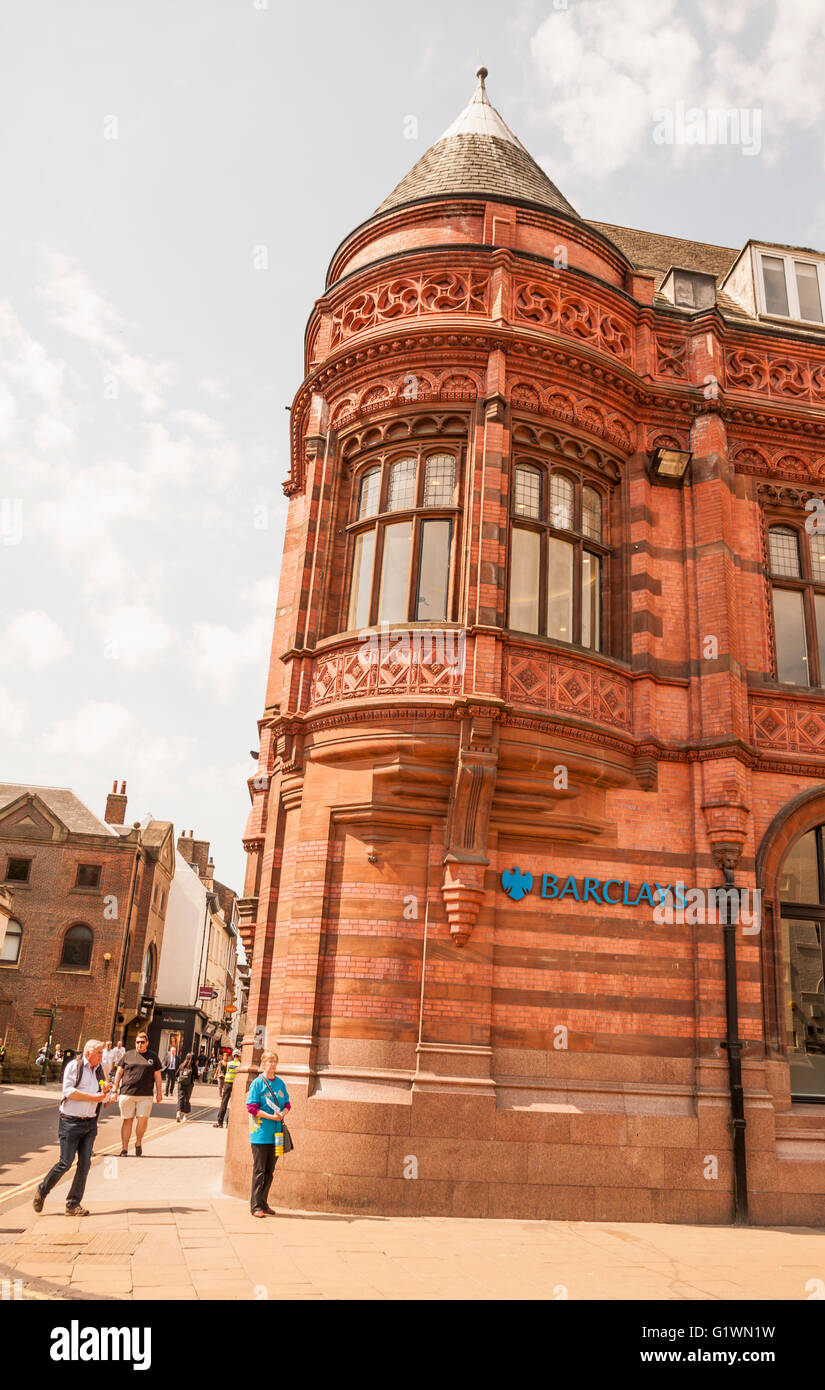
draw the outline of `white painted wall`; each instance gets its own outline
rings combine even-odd
[[[157,1002],[161,1004],[193,1005],[197,1003],[198,978],[206,907],[206,890],[201,879],[176,849],[175,860],[175,874],[170,887],[156,991]]]

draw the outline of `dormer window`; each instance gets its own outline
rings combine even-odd
[[[823,304],[825,300],[825,261],[806,258],[776,250],[756,250],[757,281],[761,312],[766,315],[813,323],[823,323]]]

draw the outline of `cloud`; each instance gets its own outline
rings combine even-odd
[[[69,334],[87,344],[94,354],[101,368],[102,376],[109,376],[136,396],[145,413],[153,413],[164,403],[165,391],[176,381],[177,369],[168,361],[155,361],[128,350],[124,343],[125,334],[137,332],[137,326],[125,320],[97,290],[86,273],[63,254],[52,250],[44,250],[47,275],[38,288],[38,296],[47,306],[52,322]]]
[[[54,754],[71,753],[76,749],[83,749],[83,756],[94,759],[116,748],[122,752],[126,737],[136,723],[134,715],[122,704],[98,701],[89,701],[80,707],[73,716],[55,722],[46,732],[43,739],[43,749]]]
[[[164,657],[176,635],[175,631],[165,620],[158,610],[142,602],[116,604],[94,614],[94,620],[104,637],[106,657],[121,663],[128,671],[138,671],[154,664]]]
[[[72,647],[61,627],[45,612],[35,610],[19,614],[8,623],[0,636],[0,644],[7,662],[23,664],[33,669],[39,669],[64,659],[71,653]]]
[[[721,10],[712,0],[704,0],[697,8],[677,6],[676,0],[610,0],[609,4],[578,4],[545,17],[531,40],[532,55],[545,91],[544,112],[559,132],[568,157],[549,160],[554,177],[573,168],[594,177],[613,173],[634,159],[651,153],[655,113],[683,101],[687,107],[759,110],[771,141],[764,146],[767,160],[777,160],[785,140],[795,127],[815,129],[825,116],[825,36],[821,0],[734,0]],[[706,146],[676,146],[679,159]]]
[[[13,699],[4,688],[0,687],[0,728],[7,739],[16,739],[21,735],[25,721],[25,702]]]
[[[229,395],[225,382],[217,378],[201,378],[197,383],[198,389],[210,396],[219,400],[224,400],[228,399]]]
[[[239,602],[242,611],[250,612],[247,621],[241,628],[210,622],[194,623],[187,654],[193,672],[219,701],[226,702],[231,696],[237,681],[246,667],[251,667],[260,673],[262,684],[265,678],[266,663],[271,645],[276,601],[276,580],[270,576],[255,582],[240,593]]]
[[[53,496],[37,504],[32,513],[32,528],[48,538],[61,558],[72,564],[76,578],[83,574],[82,584],[87,593],[97,594],[112,587],[135,583],[132,567],[114,538],[113,523],[153,518],[155,496],[141,473],[122,461],[93,464],[78,471],[54,469],[52,476]]]

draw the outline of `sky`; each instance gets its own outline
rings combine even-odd
[[[3,0],[0,62],[0,781],[70,787],[100,815],[113,780],[127,781],[129,823],[149,813],[212,842],[217,878],[242,891],[242,837],[264,695],[286,509],[287,409],[301,383],[304,328],[335,248],[376,207],[471,98],[480,61],[489,67],[489,98],[572,204],[585,217],[739,248],[750,237],[825,250],[825,0],[530,0],[505,6],[497,0],[287,4],[273,0]],[[677,114],[714,107],[743,111],[740,144],[687,143]]]

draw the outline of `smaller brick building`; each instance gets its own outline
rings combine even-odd
[[[148,819],[127,828],[125,783],[109,795],[102,820],[69,789],[0,783],[0,880],[12,896],[12,911],[0,952],[0,1036],[7,1048],[6,1078],[28,1074],[38,1049],[47,1039],[49,1020],[33,1011],[58,1005],[53,1041],[65,1048],[78,1049],[88,1036],[129,1036],[151,1016],[169,889],[174,873],[174,832],[171,823]]]

